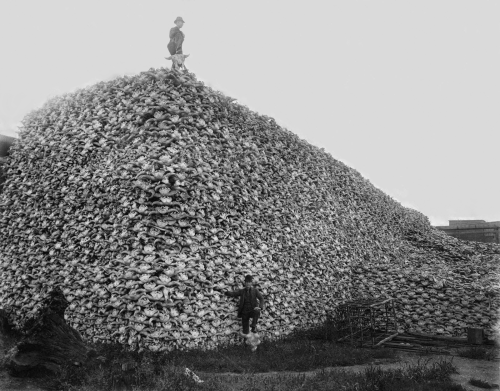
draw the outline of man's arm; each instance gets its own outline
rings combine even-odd
[[[231,297],[236,297],[241,296],[241,290],[238,290],[234,291],[228,291],[224,292],[224,295]]]
[[[175,36],[179,31],[178,27],[174,27],[170,29],[169,36],[170,39],[174,38]]]

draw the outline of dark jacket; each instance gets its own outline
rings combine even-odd
[[[168,47],[170,54],[182,54],[182,44],[184,40],[185,36],[183,32],[177,26],[172,28],[171,29],[169,35],[170,41],[168,45]]]
[[[265,308],[265,302],[263,296],[256,288],[252,287],[250,289],[250,301],[252,305],[252,309],[257,307],[257,298],[259,301],[259,306],[263,311]],[[242,317],[242,313],[244,304],[245,294],[246,288],[242,288],[242,289],[230,292],[224,293],[228,296],[233,297],[240,297],[238,308],[238,318]]]

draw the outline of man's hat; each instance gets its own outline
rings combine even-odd
[[[175,23],[178,21],[180,21],[184,23],[186,22],[182,19],[183,18],[179,16],[179,18],[178,16],[174,22]]]

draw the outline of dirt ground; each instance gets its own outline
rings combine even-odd
[[[457,368],[459,373],[452,375],[452,379],[458,384],[460,384],[468,390],[474,391],[483,389],[467,384],[471,377],[489,382],[491,384],[500,384],[500,371],[499,369],[500,361],[490,361],[476,360],[453,356],[434,355],[422,356],[412,353],[400,352],[397,360],[394,359],[390,360],[384,359],[376,360],[370,364],[342,367],[334,367],[326,369],[329,371],[363,371],[371,365],[379,366],[383,369],[392,369],[402,367],[411,364],[416,364],[419,360],[431,363],[443,360],[451,360]],[[44,391],[39,385],[37,379],[24,379],[14,378],[8,375],[4,369],[0,366],[0,391]],[[3,341],[0,336],[0,364],[2,361],[8,344]],[[268,376],[276,373],[269,372],[269,373],[256,374],[256,376]],[[307,375],[312,375],[316,372],[314,371],[304,373]],[[203,380],[203,374],[198,374]],[[238,374],[230,374],[233,376],[238,376]]]
[[[453,374],[451,377],[454,382],[461,385],[468,390],[474,391],[477,390],[484,390],[484,388],[479,388],[468,384],[469,380],[473,377],[487,382],[491,384],[500,384],[500,361],[489,361],[469,359],[457,356],[441,355],[420,356],[413,353],[400,353],[398,362],[385,362],[381,361],[372,363],[371,365],[379,366],[383,369],[393,369],[403,367],[406,365],[416,364],[419,360],[430,364],[444,360],[452,360],[453,364],[457,367],[458,374]],[[370,365],[370,364],[360,365],[348,367],[341,368],[348,371],[362,371]],[[339,368],[332,368],[329,370],[339,370]]]
[[[6,342],[0,332],[0,391],[22,391],[26,390],[33,391],[45,391],[37,385],[38,383],[37,379],[22,379],[11,377],[7,373],[3,368],[3,361],[6,351],[11,347],[7,340]]]
[[[414,353],[398,352],[398,359],[378,359],[369,364],[351,366],[326,368],[327,371],[343,371],[362,372],[372,365],[379,367],[384,370],[402,368],[406,366],[416,364],[420,361],[432,365],[432,363],[445,360],[452,361],[457,368],[458,373],[451,376],[452,380],[457,384],[461,385],[466,389],[472,391],[480,390],[484,391],[484,388],[479,388],[468,384],[469,380],[473,378],[485,381],[491,384],[495,384],[500,385],[500,360],[493,361],[477,360],[464,358],[456,356],[444,355],[427,355],[423,356]],[[283,372],[265,372],[267,373],[256,374],[256,376],[270,376],[279,374],[283,375]],[[299,374],[310,376],[314,375],[318,371],[311,371],[309,372],[293,372],[294,375]],[[226,373],[223,375],[238,376],[238,374],[230,373]],[[198,374],[203,380],[203,374],[199,373]]]
[[[9,377],[4,371],[0,371],[0,391],[22,391],[26,390],[33,391],[45,391],[37,385],[36,380],[22,379],[18,379]]]

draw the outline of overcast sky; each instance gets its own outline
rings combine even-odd
[[[21,119],[31,110],[39,108],[48,98],[117,77],[171,65],[164,57],[168,56],[168,32],[177,16],[184,17],[184,53],[190,54],[186,65],[200,80],[234,98],[254,111],[274,117],[278,123],[318,147],[323,147],[335,157],[358,171],[376,186],[400,202],[427,215],[433,224],[447,224],[448,219],[469,219],[500,220],[500,40],[500,1],[428,1],[297,1],[135,0],[0,0],[0,134],[13,135]]]

